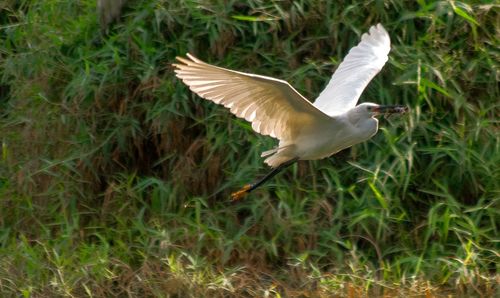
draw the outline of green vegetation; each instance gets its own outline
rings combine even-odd
[[[8,0],[0,2],[0,141],[2,146],[0,164],[0,292],[2,297],[113,296],[157,297],[248,296],[289,297],[405,295],[430,297],[449,294],[469,297],[498,295],[499,266],[500,140],[499,128],[499,5],[476,1],[468,4],[454,1],[317,1],[220,1],[186,0],[130,1],[122,16],[102,37],[94,0],[68,1],[47,0],[39,1]],[[381,120],[382,130],[371,140],[324,160],[297,164],[240,203],[230,203],[228,194],[268,171],[259,155],[276,144],[276,140],[256,135],[245,121],[235,118],[223,108],[196,97],[173,75],[174,56],[190,52],[202,59],[221,66],[286,79],[308,98],[315,99],[349,49],[358,42],[361,34],[380,21],[391,35],[393,46],[388,63],[363,94],[361,101],[406,104],[412,111],[404,117]]]

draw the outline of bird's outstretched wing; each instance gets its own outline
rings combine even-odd
[[[350,50],[348,54],[333,75],[325,89],[320,93],[319,97],[315,100],[314,105],[323,112],[331,116],[342,114],[355,106],[360,96],[365,88],[372,79],[382,68],[388,59],[388,54],[390,50],[390,38],[387,32],[381,24],[377,24],[369,29],[369,33],[364,33],[361,38],[361,42]]]
[[[189,59],[177,57],[179,63],[174,65],[176,74],[190,89],[201,97],[222,105],[229,109],[235,115],[252,123],[252,127],[256,132],[283,140],[293,139],[304,125],[313,125],[317,121],[323,121],[330,118],[315,107],[289,84],[285,81],[263,76],[229,70],[208,64],[187,53]]]

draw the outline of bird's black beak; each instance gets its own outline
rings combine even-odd
[[[407,112],[408,111],[408,107],[403,105],[380,105],[373,108],[372,109],[373,112],[380,114],[403,114]]]

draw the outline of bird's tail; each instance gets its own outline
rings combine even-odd
[[[275,148],[274,148],[270,150],[265,151],[261,153],[261,157],[267,157],[276,153],[276,151],[277,153],[279,148],[277,147]]]
[[[292,145],[288,145],[286,146],[282,146],[275,148],[274,149],[262,152],[261,157],[268,157],[263,161],[272,168],[275,168],[288,161],[296,157],[291,153]]]
[[[264,162],[272,168],[275,168],[287,161],[290,160],[290,157],[286,156],[281,156],[280,154],[276,154],[267,158]]]

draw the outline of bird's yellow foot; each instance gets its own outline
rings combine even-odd
[[[240,189],[241,190],[232,193],[231,196],[232,201],[237,201],[243,198],[248,192],[252,185],[248,184],[244,186]]]

